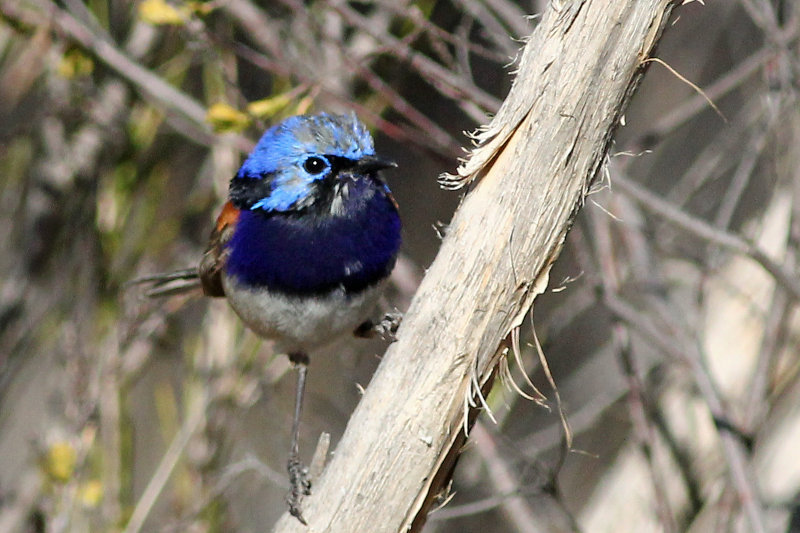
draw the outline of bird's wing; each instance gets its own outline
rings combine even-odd
[[[226,245],[232,236],[240,211],[231,202],[227,201],[217,219],[215,228],[212,232],[209,243],[198,268],[199,278],[205,295],[213,297],[221,297],[225,296],[222,280],[222,276],[229,252]]]

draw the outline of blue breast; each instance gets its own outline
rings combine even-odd
[[[345,216],[333,216],[329,213],[304,214],[264,213],[260,210],[242,211],[229,245],[230,254],[226,268],[227,274],[235,276],[240,283],[292,295],[308,295],[323,294],[340,287],[351,293],[358,292],[388,276],[394,265],[401,240],[401,222],[394,203],[383,191],[354,189],[345,203]]]

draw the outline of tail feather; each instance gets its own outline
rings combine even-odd
[[[201,286],[198,272],[196,268],[158,274],[140,277],[129,281],[125,284],[125,288],[137,285],[142,285],[146,286],[144,293],[147,297],[154,298],[163,297],[186,293],[200,288]]]

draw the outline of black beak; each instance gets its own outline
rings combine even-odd
[[[398,167],[396,163],[392,161],[380,158],[376,156],[364,156],[355,162],[354,169],[362,173],[373,173],[386,168],[391,168]]]

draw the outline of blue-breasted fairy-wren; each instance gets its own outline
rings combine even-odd
[[[298,369],[298,385],[288,469],[292,490],[288,498],[290,511],[303,522],[299,501],[310,489],[305,468],[299,460],[298,447],[299,423],[309,352],[357,330],[363,333],[394,264],[401,241],[401,224],[397,206],[379,171],[395,164],[377,157],[370,132],[353,114],[340,115],[322,114],[290,117],[266,131],[230,183],[229,197],[218,218],[206,251],[197,270],[185,271],[175,276],[141,278],[156,283],[152,294],[160,294],[159,284],[172,279],[199,278],[205,296],[225,297],[243,322],[258,335],[273,341],[276,353],[287,353]]]

